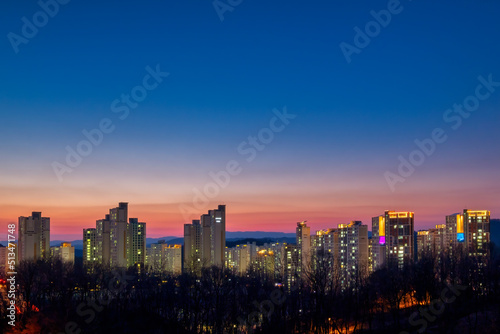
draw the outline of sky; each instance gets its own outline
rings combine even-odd
[[[173,1],[27,1],[4,0],[0,6],[0,241],[6,239],[7,224],[38,210],[51,219],[51,239],[74,240],[120,202],[129,202],[129,215],[147,223],[148,237],[182,236],[184,224],[222,203],[227,205],[227,231],[294,231],[297,221],[307,220],[313,231],[360,219],[371,228],[371,218],[387,210],[414,211],[416,230],[443,223],[446,215],[467,209],[488,209],[494,217],[500,217],[499,143],[500,99],[500,3],[496,1],[409,1],[292,1],[235,0]]]

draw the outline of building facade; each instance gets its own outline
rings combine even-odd
[[[188,224],[184,225],[184,265],[187,270],[192,270],[199,271],[202,267],[211,266],[217,266],[221,267],[225,265],[226,243],[226,205],[219,205],[217,209],[211,210],[206,214],[201,215],[200,220],[193,220],[192,224]]]
[[[481,256],[486,254],[489,252],[488,245],[490,241],[490,211],[484,210],[472,210],[464,209],[462,213],[457,213],[446,216],[446,229],[444,239],[444,246],[450,255],[459,247],[463,248],[466,254],[470,256]]]
[[[32,216],[27,217],[21,216],[18,221],[18,261],[29,260],[36,260],[50,257],[50,218],[46,217],[42,217],[41,212],[32,212]]]
[[[109,213],[107,214],[104,219],[96,221],[96,229],[95,227],[96,234],[96,238],[97,248],[96,252],[98,257],[98,262],[107,265],[111,264],[111,241],[110,234],[111,222]]]
[[[127,267],[128,263],[127,243],[128,231],[128,203],[121,202],[119,206],[110,210],[109,218],[110,220],[110,265],[113,267]]]
[[[193,220],[191,224],[184,224],[184,268],[189,271],[194,270],[203,266],[201,262],[203,258],[202,253],[202,232],[200,220]]]
[[[51,255],[53,258],[57,258],[66,263],[70,263],[74,264],[75,260],[75,247],[70,243],[63,243],[59,246],[57,246],[51,247]]]
[[[465,243],[467,246],[468,256],[481,256],[489,254],[490,230],[490,211],[484,210],[469,210],[465,209],[463,212],[463,218]]]
[[[427,230],[422,230],[417,232],[417,259],[420,261],[424,256],[428,256],[432,257],[437,258],[442,255],[445,250],[445,244],[446,224],[436,225],[436,228]]]
[[[96,228],[86,229],[83,230],[84,243],[84,264],[89,265],[94,263],[107,266],[124,268],[135,265],[144,266],[146,258],[146,223],[140,221],[136,218],[128,218],[128,203],[122,201],[117,207],[110,209],[103,219],[96,221]]]
[[[312,254],[311,251],[311,238],[310,227],[307,226],[306,221],[297,223],[296,232],[296,242],[298,254],[298,262],[297,269],[299,274],[303,278],[305,278],[305,272],[310,269],[311,262],[310,264]]]
[[[96,228],[89,228],[83,230],[83,264],[90,272],[94,265],[99,263],[98,245],[97,240],[97,233]]]
[[[369,264],[368,243],[368,226],[363,224],[359,221],[353,221],[348,224],[339,224],[337,230],[339,234],[339,256],[338,264],[339,276],[342,288],[355,287],[359,286],[361,281],[368,275]]]
[[[299,269],[298,271],[300,255],[299,250],[297,245],[288,244],[284,246],[284,283],[288,290],[290,291],[293,286],[296,285],[299,280]]]
[[[163,272],[174,275],[180,275],[182,272],[183,263],[182,262],[182,245],[169,245],[163,240],[153,244],[147,250],[147,263],[151,271],[156,272]]]
[[[385,241],[386,259],[386,261],[398,265],[399,269],[403,267],[405,263],[411,262],[415,260],[414,237],[414,212],[404,212],[386,211],[384,216],[385,224],[385,240],[381,236],[381,241]]]
[[[137,218],[130,218],[127,227],[127,266],[135,266],[133,265],[143,266],[146,262],[146,223],[142,222],[139,222]]]
[[[231,270],[235,273],[241,275],[246,274],[249,268],[251,261],[250,250],[251,252],[251,247],[248,243],[243,245],[237,245],[236,247],[226,248],[225,253],[225,267]]]
[[[372,218],[372,230],[371,253],[371,268],[372,272],[377,270],[381,268],[385,265],[386,261],[386,246],[385,223],[385,215]]]

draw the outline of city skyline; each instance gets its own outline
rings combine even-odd
[[[376,220],[383,219],[384,215],[378,217],[375,212],[369,219],[363,220],[356,220],[351,217],[344,221],[338,221],[334,223],[317,223],[313,221],[305,220],[301,222],[306,222],[311,229],[311,236],[315,234],[312,232],[326,231],[337,228],[337,226],[349,224],[357,221],[368,226],[368,231],[373,232],[372,226],[374,226]],[[66,242],[70,241],[81,240],[81,231],[97,229],[89,227],[93,224],[98,226],[105,220],[95,218],[89,226],[74,226],[74,228],[79,230],[79,233],[62,235],[54,232],[54,227],[58,226],[54,224],[54,219],[50,214],[46,214],[44,209],[41,211],[30,211],[33,213],[38,213],[43,212],[43,215],[49,217],[50,222],[51,240],[63,241]],[[440,220],[425,226],[418,224],[418,212],[416,213],[417,219],[413,221],[415,212],[410,210],[402,212],[412,214],[412,224],[414,232],[430,230],[439,225],[446,224],[449,218],[460,214],[465,210],[472,210],[470,209],[458,209],[450,211],[452,213],[443,213]],[[149,222],[145,219],[141,218],[142,224],[148,224],[147,238],[153,238],[160,239],[164,237],[173,237],[182,238],[186,236],[186,226],[192,226],[196,220],[200,224],[200,215],[195,219],[188,223],[180,224],[180,234],[151,234],[149,227]],[[284,229],[274,229],[250,230],[235,230],[223,228],[227,232],[272,232],[285,233],[291,235],[297,233],[296,227],[297,222],[288,221],[283,223]],[[133,210],[135,204],[128,206],[129,203],[121,201],[120,205],[126,205],[127,216],[138,216],[135,214],[130,214],[130,212],[138,212]],[[402,213],[397,210],[383,210],[380,212],[393,213]],[[372,237],[379,238],[378,223],[377,224],[376,232]],[[231,209],[227,214],[224,210],[224,217],[231,215]],[[474,210],[484,210],[483,206],[474,208]],[[499,219],[492,213],[491,215],[492,219]],[[225,217],[224,222],[229,221],[231,228],[231,222]],[[103,210],[106,211],[109,209],[109,205]],[[385,244],[385,241],[380,241],[380,244]],[[213,210],[205,210],[210,213]],[[212,207],[222,206],[219,204]],[[19,216],[18,219],[26,217]],[[106,215],[107,220],[110,215]],[[221,205],[225,207],[225,204]]]
[[[72,241],[81,239],[81,230],[88,227],[100,219],[97,218],[102,215],[102,211],[108,210],[109,205],[102,208],[100,213],[88,223],[84,222],[82,226],[76,224],[72,225],[71,229],[79,232],[73,233],[64,233],[66,234],[57,233],[62,229],[57,224],[57,220],[50,214],[50,210],[32,210],[28,212],[42,212],[51,219],[51,234],[54,240]],[[282,232],[291,234],[295,233],[295,222],[286,220],[281,218],[279,220],[280,224],[275,227],[271,227],[265,228],[267,222],[262,224],[263,229],[238,229],[234,228],[230,218],[236,214],[231,213],[232,209],[227,215],[229,224],[228,232]],[[372,214],[368,213],[370,217],[364,220],[358,219],[354,216],[345,215],[342,219],[335,220],[331,219],[332,222],[316,222],[306,217],[301,217],[304,218],[295,220],[300,221],[307,220],[309,225],[313,227],[314,231],[327,229],[335,227],[339,224],[346,224],[357,219],[368,226],[371,232],[372,220],[377,211]],[[448,212],[436,213],[436,220],[422,223],[419,219],[420,213],[416,211],[415,227],[415,231],[428,229],[440,224],[444,224],[448,215],[454,214],[463,210],[456,206],[455,209]],[[151,232],[151,224],[149,220],[145,218],[140,219],[148,224],[148,237],[152,238],[171,237],[182,237],[184,234],[184,224],[188,224],[188,222],[175,225],[177,223],[172,223],[175,227],[171,230],[179,232],[160,232],[169,230],[155,229]],[[136,208],[137,204],[132,204],[131,216],[138,216],[143,217],[147,216],[147,212],[141,214]],[[17,217],[15,221],[4,220],[6,224],[17,222]],[[399,211],[394,209],[388,210],[386,208],[378,212],[391,211]],[[476,206],[475,208],[482,210],[487,206]],[[492,212],[492,217],[497,218],[493,210],[488,210]],[[415,212],[414,210],[407,210],[407,208],[401,208],[405,210]],[[193,215],[194,219],[197,216]]]
[[[288,287],[297,280],[307,282],[313,270],[334,270],[343,290],[351,286],[356,286],[360,277],[365,277],[392,265],[400,270],[431,255],[455,258],[465,251],[468,256],[487,259],[490,255],[490,220],[498,224],[498,219],[491,220],[491,211],[464,209],[462,213],[446,215],[446,224],[440,224],[431,229],[414,231],[414,212],[404,211],[387,211],[382,215],[372,217],[372,236],[368,232],[368,224],[356,221],[312,233],[306,221],[296,223],[295,242],[278,241],[267,238],[263,244],[255,239],[240,239],[240,243],[230,247],[226,242],[226,205],[220,205],[184,226],[184,239],[182,243],[162,240],[147,245],[147,224],[136,218],[129,218],[129,202],[119,202],[117,207],[110,208],[104,219],[96,220],[96,228],[83,228],[82,251],[83,268],[87,274],[92,274],[104,268],[132,268],[160,273],[201,275],[206,268],[225,268],[241,275],[252,272],[269,278],[285,275],[284,279]],[[50,217],[43,217],[41,212],[32,212],[32,217],[19,216],[19,244],[8,243],[17,250],[16,261],[29,262],[60,260],[74,266],[75,260],[75,247],[67,241],[51,248]],[[7,270],[6,247],[2,246],[0,273]]]
[[[135,267],[139,270],[150,267],[159,272],[167,270],[178,274],[182,271],[200,275],[202,269],[210,267],[229,268],[242,274],[254,265],[266,275],[274,275],[271,267],[282,273],[285,258],[292,262],[298,276],[305,280],[306,271],[316,268],[315,262],[330,268],[335,265],[346,270],[340,277],[342,284],[356,283],[350,277],[377,271],[390,263],[401,268],[430,254],[447,254],[453,257],[458,249],[465,247],[469,256],[482,256],[490,253],[490,211],[464,209],[462,213],[456,213],[446,216],[446,223],[437,225],[433,229],[414,231],[414,212],[404,211],[385,211],[384,215],[372,217],[372,235],[368,235],[368,224],[353,220],[348,224],[338,224],[337,228],[312,231],[306,220],[296,223],[295,243],[286,241],[268,243],[271,239],[267,238],[262,248],[258,246],[255,239],[246,239],[246,243],[229,248],[226,242],[226,205],[221,205],[188,224],[184,225],[184,241],[180,244],[161,240],[147,245],[147,224],[136,218],[129,218],[128,202],[120,202],[117,207],[111,208],[104,219],[96,220],[96,228],[83,228],[83,265],[89,274],[102,266],[114,268],[126,268]],[[41,212],[32,212],[32,217],[19,216],[19,243],[15,245],[9,242],[9,246],[17,249],[16,261],[33,261],[58,258],[71,263],[75,262],[75,247],[66,241],[51,247],[50,217],[43,217]],[[1,268],[6,269],[6,248],[3,244]],[[276,257],[284,258],[269,267]],[[493,219],[497,225],[500,219]]]
[[[294,302],[294,293],[305,301],[310,292],[312,297],[328,301],[330,294],[335,293],[336,298],[347,298],[347,306],[354,301],[362,305],[361,299],[376,301],[369,296],[386,296],[367,308],[385,314],[384,308],[379,309],[380,302],[399,312],[428,305],[432,312],[434,303],[427,291],[422,295],[418,294],[420,288],[435,289],[432,280],[438,281],[447,275],[458,275],[463,282],[470,282],[468,286],[454,282],[454,286],[462,290],[469,290],[483,297],[495,291],[487,280],[498,276],[490,274],[491,270],[498,270],[498,247],[491,243],[491,211],[465,209],[461,212],[445,216],[446,224],[436,225],[435,229],[416,232],[414,228],[415,213],[408,211],[388,211],[372,218],[373,235],[369,238],[368,225],[357,221],[313,233],[305,220],[296,224],[295,240],[241,239],[230,244],[226,244],[226,205],[220,205],[184,226],[184,243],[159,240],[146,246],[147,224],[129,216],[129,202],[119,202],[117,207],[110,208],[104,219],[96,220],[96,227],[83,229],[83,259],[77,256],[71,242],[50,247],[50,217],[44,217],[41,212],[32,212],[32,217],[19,216],[19,243],[0,247],[0,275],[9,274],[9,298],[13,298],[16,275],[20,276],[23,283],[19,289],[27,301],[17,309],[21,315],[44,311],[43,299],[30,299],[31,287],[45,280],[57,291],[69,284],[71,293],[91,293],[101,297],[106,296],[106,307],[116,296],[109,291],[125,282],[121,273],[126,273],[127,281],[134,279],[137,283],[122,291],[130,298],[137,296],[145,303],[155,303],[150,312],[158,312],[159,300],[144,297],[165,294],[177,297],[166,299],[170,307],[187,291],[196,306],[205,305],[208,301],[199,302],[208,296],[219,310],[241,309],[220,307],[229,300],[239,302],[256,286],[260,292],[270,288],[271,299],[261,302],[270,305]],[[212,325],[234,329],[240,327],[244,330],[254,324],[265,326],[259,316],[255,318],[240,311],[227,323]],[[17,318],[15,304],[9,302],[9,325],[14,326]],[[93,299],[89,298],[76,307],[76,315],[83,317],[82,308]],[[416,310],[409,318],[409,326],[418,326],[413,318],[419,314]],[[242,295],[231,299],[226,291],[241,291]],[[305,307],[307,313],[315,315],[318,309]],[[195,313],[206,312],[207,308],[194,307]],[[39,273],[40,279],[29,281],[35,272]],[[332,326],[330,317],[322,326]],[[5,280],[1,279],[0,289],[5,289]],[[176,311],[175,322],[182,324]],[[370,331],[373,325],[368,318],[367,325]],[[399,333],[401,324],[397,321],[395,326]],[[206,328],[199,330],[195,327],[195,332],[207,332]],[[387,319],[381,324],[386,331]],[[441,306],[449,300],[441,298]],[[394,300],[388,297],[396,295],[401,296]],[[109,283],[98,283],[108,278]],[[12,265],[11,261],[19,262],[17,266]],[[495,220],[495,230],[500,222]],[[421,328],[428,327],[425,321]],[[227,290],[231,285],[235,290]],[[278,295],[283,299],[272,298]],[[34,288],[35,293],[42,290]],[[98,297],[97,302],[104,304]]]

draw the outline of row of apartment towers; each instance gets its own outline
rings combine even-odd
[[[122,201],[117,207],[110,209],[109,214],[106,214],[104,219],[96,220],[96,228],[88,228],[83,230],[83,261],[85,266],[90,267],[95,264],[108,265],[114,267],[127,267],[135,265],[142,266],[146,263],[146,223],[140,222],[138,218],[128,218],[128,203]]]
[[[148,264],[154,269],[170,271],[176,273],[208,266],[224,266],[242,274],[253,264],[265,271],[277,271],[276,261],[282,263],[285,271],[302,272],[311,265],[310,261],[319,251],[330,253],[347,280],[349,276],[354,275],[364,270],[370,272],[392,260],[403,266],[405,261],[416,260],[418,255],[428,252],[438,254],[454,247],[465,246],[471,256],[485,254],[490,240],[490,212],[485,210],[468,210],[447,216],[445,223],[427,231],[419,231],[415,238],[414,225],[414,213],[389,211],[372,219],[372,237],[368,238],[368,227],[357,220],[347,224],[341,224],[336,228],[318,231],[312,236],[308,225],[304,222],[297,223],[295,244],[276,243],[259,246],[252,244],[241,245],[230,248],[226,248],[226,205],[221,205],[189,224],[184,225],[184,248],[180,245],[170,245],[161,241],[146,249],[146,224],[135,218],[128,219],[128,203],[121,202],[116,208],[112,208],[103,220],[96,220],[96,228],[83,229],[83,260],[85,265],[106,264],[116,267],[141,266]],[[46,257],[57,252],[56,247],[50,248],[50,218],[44,217],[37,211],[30,217],[19,217],[19,230],[18,261]],[[74,247],[66,243],[59,248],[59,255],[62,249],[74,255]]]
[[[217,211],[210,211],[209,215],[184,226],[185,251],[184,256],[184,269],[197,271],[204,266],[221,264],[239,274],[245,274],[250,268],[266,275],[280,277],[290,283],[297,278],[304,277],[306,270],[311,270],[325,261],[318,258],[319,253],[327,257],[331,267],[336,269],[343,286],[347,286],[361,276],[366,275],[390,263],[396,264],[401,268],[407,263],[415,261],[425,253],[433,256],[444,255],[452,256],[454,248],[461,247],[471,256],[487,255],[490,238],[490,212],[485,210],[466,210],[462,212],[446,216],[445,224],[437,225],[436,228],[415,233],[414,226],[415,221],[414,212],[385,211],[383,215],[372,217],[372,237],[368,233],[368,226],[359,221],[352,221],[347,224],[340,224],[335,228],[318,231],[313,235],[306,222],[297,222],[295,244],[280,243],[276,242],[257,246],[254,242],[224,249],[224,258],[220,252],[214,257],[214,244],[220,249],[224,247],[222,230],[212,223],[217,221]]]
[[[128,203],[122,201],[117,207],[110,209],[104,218],[96,221],[96,228],[83,228],[83,265],[90,269],[96,265],[101,265],[115,267],[124,267],[149,265],[152,270],[157,271],[167,270],[178,275],[182,272],[183,264],[182,245],[178,244],[170,245],[161,240],[146,248],[146,222],[140,222],[138,218],[128,218]],[[55,255],[65,261],[74,262],[75,256],[75,247],[68,243],[64,243],[56,247],[50,247],[50,217],[42,217],[41,212],[33,212],[31,216],[18,218],[18,243],[16,247],[16,262],[48,258]],[[195,239],[192,244],[197,246],[197,252],[200,256],[200,263],[207,265],[223,266],[225,251],[225,231],[226,209],[225,205],[219,205],[217,209],[213,210],[201,216],[200,220],[194,221],[195,231],[192,235]],[[4,271],[7,263],[7,248],[0,244],[0,271]],[[186,238],[187,252],[183,258],[190,257],[190,238],[187,234]],[[190,231],[188,226],[185,231]]]
[[[94,264],[102,264],[114,267],[124,267],[149,265],[152,271],[167,271],[177,274],[181,274],[183,265],[182,256],[182,245],[176,244],[170,245],[162,241],[152,244],[151,247],[146,248],[146,223],[140,221],[136,218],[127,219],[128,215],[128,203],[121,202],[118,207],[111,209],[105,218],[96,222],[96,228],[84,229],[83,234],[83,261],[85,266],[90,267]],[[200,264],[222,266],[224,262],[226,205],[219,205],[218,209],[212,210],[201,216],[200,220],[193,221],[193,225],[186,225],[185,230],[188,234],[185,238],[186,251],[184,258],[190,257],[191,242],[189,226],[194,226],[195,230],[192,235],[194,239],[192,244],[197,246],[200,256]]]
[[[23,260],[34,260],[51,257],[58,257],[67,262],[74,262],[75,258],[75,248],[69,243],[64,242],[57,246],[50,247],[50,217],[42,217],[41,212],[32,212],[32,215],[27,217],[23,216],[18,218],[18,243],[8,241],[9,248],[15,248],[15,255],[16,263]],[[9,267],[7,259],[7,248],[0,244],[0,272],[4,272],[7,267]]]
[[[359,221],[352,221],[348,224],[339,224],[337,228],[317,231],[313,236],[305,221],[297,223],[295,244],[273,243],[257,246],[248,244],[226,249],[225,266],[243,275],[250,267],[259,272],[282,277],[289,285],[297,278],[304,277],[305,270],[313,270],[319,265],[323,265],[328,261],[328,267],[336,271],[343,287],[353,284],[360,276],[365,276],[389,263],[395,264],[401,268],[407,263],[417,260],[417,255],[429,254],[434,257],[441,255],[454,256],[452,251],[458,247],[463,248],[467,255],[474,256],[487,255],[490,238],[490,212],[485,210],[463,210],[463,212],[446,216],[446,222],[430,230],[414,232],[414,212],[387,211],[382,215],[372,218],[372,235],[369,239],[368,226]]]
[[[97,263],[106,264],[118,267],[125,267],[135,264],[144,264],[146,251],[146,237],[145,223],[139,222],[137,218],[128,218],[128,203],[119,203],[118,207],[111,209],[104,219],[96,220],[96,228],[83,229],[83,261],[85,265],[91,265]],[[74,262],[75,256],[75,247],[68,242],[64,242],[59,246],[50,247],[50,217],[42,217],[41,212],[32,212],[31,217],[20,216],[18,222],[18,243],[16,247],[16,261],[44,259],[54,256],[59,257],[65,261]]]

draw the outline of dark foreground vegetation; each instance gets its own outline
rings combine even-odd
[[[206,268],[198,275],[186,273],[179,276],[172,276],[165,273],[148,273],[147,269],[130,268],[122,271],[95,267],[93,273],[86,273],[80,265],[69,265],[57,260],[20,263],[18,270],[18,312],[16,326],[13,330],[6,322],[6,300],[2,297],[0,332],[9,333],[264,333],[418,333],[498,333],[500,326],[500,269],[498,259],[486,261],[457,254],[455,258],[424,256],[419,262],[408,264],[402,269],[390,266],[377,271],[368,277],[359,277],[350,288],[342,289],[334,269],[327,264],[308,269],[303,281],[289,286],[278,276],[272,278],[252,269],[244,278],[218,267]]]

